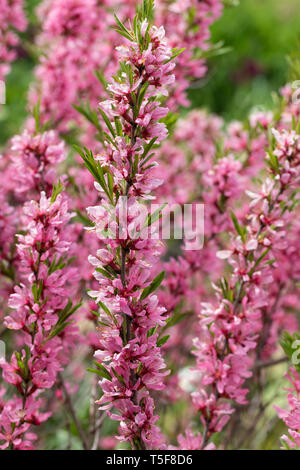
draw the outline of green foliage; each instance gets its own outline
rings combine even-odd
[[[230,48],[224,55],[211,57],[208,63],[209,71],[205,79],[193,84],[189,93],[193,108],[203,106],[225,117],[226,120],[239,119],[244,119],[252,108],[259,105],[269,108],[273,106],[271,95],[275,92],[290,79],[299,79],[299,74],[289,77],[288,66],[285,57],[295,52],[298,56],[299,49],[300,25],[298,13],[299,7],[299,0],[242,0],[237,7],[226,7],[222,16],[212,27],[212,41],[216,43],[223,42],[223,47]]]
[[[85,103],[81,101],[79,105],[73,105],[74,109],[76,110],[81,114],[92,124],[93,124],[98,131],[102,141],[102,134],[103,132],[99,120],[97,113],[94,109],[92,109],[89,103],[90,102]]]
[[[30,358],[30,350],[29,348],[26,344],[24,347],[25,352],[25,356],[23,359],[21,354],[18,350],[14,352],[16,358],[19,369],[20,370],[16,372],[22,379],[26,383],[29,378],[29,371],[28,362]]]
[[[6,103],[0,106],[0,145],[4,145],[8,139],[18,132],[27,116],[27,94],[29,86],[33,76],[32,70],[33,70],[34,63],[29,59],[20,59],[13,64],[11,72],[7,77],[6,82]]]
[[[164,208],[165,206],[166,208],[167,203],[164,203],[156,210],[151,214],[148,214],[147,220],[146,221],[144,227],[148,227],[152,225],[157,221],[163,217],[162,212]]]
[[[233,212],[232,211],[230,212],[233,223],[236,231],[240,236],[243,242],[247,241],[246,240],[247,235],[247,231],[246,227],[242,227],[239,223],[237,218]]]
[[[141,6],[137,8],[138,15],[138,19],[141,21],[143,21],[145,19],[149,20],[147,21],[151,21],[153,20],[154,12],[154,0],[143,0],[143,2]]]
[[[159,347],[160,347],[164,345],[168,340],[170,337],[170,335],[167,335],[163,337],[159,339],[158,338],[157,345]]]

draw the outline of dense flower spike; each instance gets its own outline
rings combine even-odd
[[[14,352],[9,362],[1,360],[4,381],[13,386],[18,394],[2,404],[0,413],[1,447],[16,449],[32,448],[31,440],[35,437],[29,430],[31,425],[38,425],[52,413],[40,413],[42,402],[39,396],[42,391],[53,387],[58,373],[68,361],[68,357],[77,339],[76,328],[70,325],[68,320],[78,307],[68,299],[74,296],[74,286],[76,287],[77,270],[68,263],[73,250],[71,233],[68,224],[72,215],[68,211],[68,202],[62,194],[56,194],[60,191],[55,187],[52,196],[47,198],[44,192],[41,193],[39,203],[33,200],[25,204],[22,216],[22,226],[27,229],[24,235],[18,235],[17,251],[20,261],[20,269],[21,283],[15,287],[15,292],[10,296],[8,304],[12,311],[3,322],[8,329],[22,331],[22,351]]]
[[[152,293],[162,280],[162,274],[153,279],[151,267],[156,261],[161,250],[159,240],[146,238],[143,233],[148,230],[146,217],[141,216],[138,198],[145,199],[152,198],[151,192],[162,182],[152,178],[153,169],[156,165],[150,152],[152,146],[165,138],[167,131],[165,124],[159,121],[169,111],[161,106],[156,95],[167,93],[166,86],[174,82],[172,52],[167,44],[162,27],[157,28],[147,22],[151,14],[151,2],[144,2],[144,9],[135,17],[133,30],[128,29],[118,20],[119,25],[131,44],[117,48],[122,58],[120,73],[108,87],[112,99],[100,103],[100,112],[110,132],[105,143],[105,151],[94,158],[90,152],[82,153],[85,163],[97,180],[95,186],[102,194],[102,205],[88,208],[89,215],[94,224],[93,229],[100,239],[105,236],[105,248],[98,251],[96,257],[90,256],[90,262],[96,269],[94,275],[99,283],[99,289],[89,292],[103,311],[100,316],[100,348],[94,353],[104,378],[100,383],[103,393],[99,403],[102,409],[107,409],[110,417],[120,421],[119,439],[129,441],[135,449],[158,448],[164,445],[162,437],[156,423],[158,417],[154,413],[154,403],[148,391],[163,389],[163,377],[168,373],[160,351],[159,327],[165,325],[164,308],[159,306],[157,296]],[[109,202],[116,216],[106,209]],[[111,233],[116,227],[117,231],[115,239]],[[110,411],[112,407],[117,410],[118,414]],[[126,205],[124,213],[124,200]]]
[[[45,191],[47,196],[51,195],[54,182],[58,180],[59,164],[66,158],[64,141],[59,140],[54,131],[38,132],[31,132],[25,131],[20,135],[14,136],[1,160],[1,224],[3,228],[1,232],[1,263],[0,267],[1,283],[1,296],[6,300],[11,292],[12,282],[19,282],[18,274],[19,262],[15,247],[15,234],[23,229],[21,221],[22,205],[27,201],[40,199],[40,192]],[[65,176],[61,175],[61,180],[65,181]]]

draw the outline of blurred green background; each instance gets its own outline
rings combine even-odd
[[[272,103],[271,92],[276,91],[288,80],[288,69],[286,57],[297,50],[300,44],[300,25],[299,0],[240,0],[240,5],[233,7],[226,7],[223,16],[212,26],[212,37],[214,42],[224,41],[224,46],[229,47],[230,51],[223,55],[209,59],[209,72],[205,78],[193,84],[189,94],[193,107],[205,107],[223,116],[226,120],[243,119],[251,108],[258,105],[269,107]],[[26,115],[26,97],[28,88],[33,75],[34,61],[21,52],[21,56],[14,64],[7,80],[7,103],[0,112],[0,144],[4,144],[6,140],[19,130]],[[29,34],[25,35],[24,39],[30,42],[35,27],[34,8],[40,0],[27,0],[27,10],[31,24]]]

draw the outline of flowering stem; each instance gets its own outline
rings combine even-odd
[[[72,417],[78,431],[84,450],[89,450],[89,447],[86,436],[82,428],[74,407],[72,401],[65,384],[64,381],[62,374],[58,371],[58,382],[62,389],[64,394],[65,399],[65,403]]]
[[[260,369],[272,367],[283,363],[288,361],[288,357],[281,357],[283,358],[275,359],[275,360],[259,361],[255,364],[254,369]]]

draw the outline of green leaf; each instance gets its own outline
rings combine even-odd
[[[105,277],[108,279],[113,279],[113,276],[108,272],[104,269],[102,268],[97,267],[96,269],[95,267],[95,271],[99,272]]]
[[[107,173],[107,177],[108,189],[111,197],[110,197],[113,201],[114,195],[114,190],[113,192],[114,184],[114,178],[112,174],[111,173]]]
[[[103,74],[98,70],[94,71],[95,75],[99,81],[103,86],[104,90],[105,88],[106,90],[108,83]]]
[[[120,20],[116,14],[114,12],[114,18],[120,29],[121,30],[124,32],[126,32],[129,36],[130,34],[130,33],[123,23]]]
[[[77,145],[74,145],[74,149],[77,151],[84,161],[85,165],[96,180],[102,188],[105,193],[112,204],[114,203],[112,196],[107,186],[104,176],[103,170],[99,163],[94,160],[93,152],[89,150],[85,147],[82,148]]]
[[[140,109],[146,93],[149,86],[149,82],[145,82],[140,91],[138,95],[137,102],[134,111],[134,119],[138,116]]]
[[[156,290],[159,287],[163,280],[165,276],[165,271],[162,271],[151,283],[151,284],[144,289],[140,297],[140,300],[143,300]]]
[[[185,319],[190,313],[191,312],[183,312],[185,313],[180,313],[173,315],[167,320],[167,324],[162,328],[165,329],[166,329],[171,327],[179,323]]]
[[[270,251],[271,247],[270,247],[266,249],[256,261],[253,267],[249,272],[250,277],[255,271],[255,270],[259,265],[263,259],[268,253]]]
[[[58,270],[63,269],[66,265],[65,259],[64,257],[60,257],[57,262],[56,257],[56,255],[55,254],[50,265],[48,262],[48,260],[47,259],[45,263],[48,267],[48,273],[49,275]]]
[[[269,158],[266,161],[267,163],[274,171],[278,172],[279,168],[279,164],[276,154],[275,156],[272,152],[268,150],[267,153]]]
[[[118,135],[121,137],[123,136],[123,131],[121,122],[118,116],[115,116],[114,119],[116,130]]]
[[[98,300],[98,304],[101,309],[102,307],[102,309],[112,320],[115,324],[116,325],[117,325],[117,321],[113,314],[112,314],[108,308],[103,302],[99,301]]]
[[[165,206],[166,208],[167,203],[163,203],[160,208],[153,212],[153,214],[148,214],[147,220],[146,221],[144,225],[144,227],[149,227],[159,219],[162,218],[162,213],[161,213],[164,208]]]
[[[175,48],[174,50],[173,48],[173,52],[172,55],[169,60],[166,61],[166,63],[167,63],[173,60],[183,52],[184,52],[186,48],[183,48],[179,49]]]
[[[92,310],[90,310],[90,313],[98,317],[100,316],[99,312]]]
[[[98,109],[104,121],[112,136],[115,138],[115,132],[111,123],[108,117],[104,111],[102,110],[100,106],[98,106]]]
[[[98,320],[97,324],[98,324],[105,327],[109,327],[112,326],[102,321]]]
[[[138,19],[142,22],[145,18],[146,19],[150,22],[154,21],[153,20],[154,14],[154,0],[143,0],[143,5],[137,8],[138,15]]]
[[[59,314],[59,319],[58,323],[62,323],[64,322],[72,315],[82,306],[82,302],[80,302],[74,306],[73,305],[71,300],[69,298],[69,300],[66,306]]]
[[[281,341],[280,339],[280,344],[286,354],[289,358],[291,358],[293,351],[292,346],[293,340],[294,342],[293,338],[288,332],[284,331],[282,337]]]
[[[146,160],[145,159],[147,156],[149,152],[155,143],[157,139],[157,137],[154,137],[149,143],[144,146],[144,151],[141,158],[142,160]],[[142,163],[145,164],[145,161]]]
[[[57,197],[64,189],[63,185],[62,184],[60,178],[57,184],[55,184],[54,182],[53,187],[51,198],[51,202],[52,204],[56,201]]]
[[[35,303],[38,303],[40,299],[43,289],[43,280],[41,280],[37,282],[39,283],[34,282],[32,286],[32,292],[34,299]]]
[[[147,335],[148,338],[154,335],[154,334],[157,330],[158,327],[156,326],[157,327],[152,327],[152,328],[148,330]]]
[[[87,216],[83,214],[77,209],[76,211],[75,211],[77,215],[72,219],[75,221],[77,221],[81,223],[86,226],[91,227],[95,226],[94,225],[92,221]]]
[[[134,42],[134,38],[128,33],[127,33],[124,31],[116,29],[116,32],[121,35],[127,39],[131,42]]]
[[[110,316],[112,315],[109,309],[108,308],[103,302],[99,301],[98,303],[99,305],[104,311],[106,313]]]

